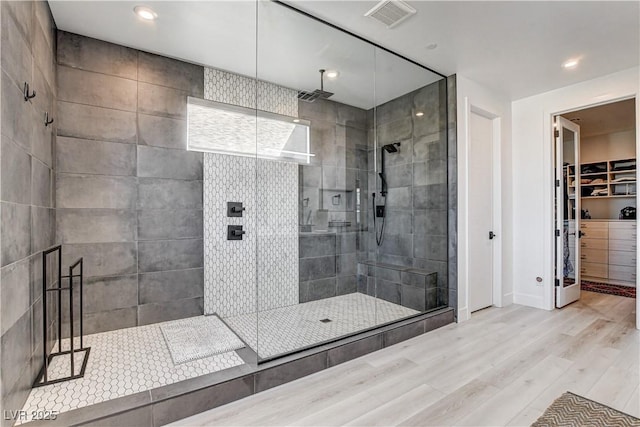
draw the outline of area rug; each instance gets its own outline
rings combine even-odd
[[[581,283],[581,290],[626,297],[632,298],[636,298],[636,288],[634,287],[625,286],[596,282],[583,280]]]
[[[532,424],[532,427],[630,427],[636,427],[640,426],[640,419],[634,417],[599,403],[569,392],[566,392],[549,406],[540,418]]]
[[[214,355],[239,349],[244,347],[244,343],[216,316],[200,316],[162,323],[160,327],[174,364],[180,364]]]

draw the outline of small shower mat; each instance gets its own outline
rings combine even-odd
[[[215,315],[209,316],[200,316],[163,323],[160,327],[174,364],[179,364],[239,349],[245,347],[244,343]]]

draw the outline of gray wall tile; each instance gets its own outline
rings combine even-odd
[[[331,367],[381,349],[383,348],[383,341],[382,334],[379,334],[369,337],[350,343],[331,349],[327,351],[328,361],[328,366]]]
[[[138,77],[139,81],[173,88],[188,92],[193,96],[202,96],[204,91],[204,71],[203,67],[144,52],[139,52],[139,73]]]
[[[336,255],[336,235],[316,234],[301,234],[299,237],[299,254],[300,258],[306,258]]]
[[[4,267],[0,271],[0,280],[2,284],[2,290],[0,293],[0,298],[2,306],[0,313],[0,335],[3,335],[10,327],[14,325],[29,308],[30,304],[30,260],[26,258]]]
[[[137,307],[125,308],[86,314],[84,320],[84,334],[90,334],[114,330],[137,326]]]
[[[170,270],[194,268],[198,268],[203,266],[203,243],[202,239],[185,239],[183,240],[174,240],[140,241],[138,244],[138,267],[140,272],[146,272]]]
[[[88,175],[57,174],[56,181],[56,199],[58,208],[99,208],[132,209],[136,207],[136,179],[132,177],[120,177]]]
[[[301,287],[304,289],[301,293],[301,303],[323,299],[336,296],[336,277],[330,277],[328,278],[301,282]]]
[[[136,130],[136,114],[132,112],[104,108],[59,101],[58,104],[58,110],[57,127],[59,136],[64,136],[88,139],[107,141],[129,143],[136,143],[137,139]]]
[[[58,82],[58,100],[95,106],[135,112],[137,107],[137,81],[90,71],[86,71],[59,65],[57,70]]]
[[[203,296],[204,276],[203,268],[195,268],[197,269],[180,270],[145,273],[139,275],[139,300],[140,304],[144,304],[176,301],[174,300],[194,298]]]
[[[46,165],[40,161],[32,157],[31,160],[31,204],[36,206],[47,207],[53,207],[53,199],[52,195],[53,185],[53,174],[51,169]]]
[[[181,119],[186,119],[187,92],[163,86],[139,82],[138,85],[138,111],[141,113]]]
[[[35,253],[44,250],[53,245],[55,233],[55,210],[50,208],[45,208],[33,206],[31,208],[31,253]]]
[[[305,258],[300,259],[299,268],[299,273],[300,281],[307,281],[336,276],[336,260],[335,256],[325,256],[327,257]]]
[[[137,118],[138,132],[138,144],[178,149],[187,149],[187,127],[186,120],[169,118],[144,114],[139,113]]]
[[[321,352],[314,355],[308,356],[289,363],[260,371],[255,374],[255,392],[257,393],[314,373],[327,368],[327,356],[325,352]]]
[[[424,322],[415,322],[417,323],[412,323],[384,332],[383,337],[384,343],[384,347],[389,347],[387,346],[393,345],[424,333]]]
[[[43,122],[44,118],[42,113],[33,109],[31,123],[36,123],[36,126],[32,126],[31,147],[31,154],[47,165],[51,167],[53,166],[53,153],[55,137],[52,126],[44,126]],[[57,121],[55,112],[52,116],[50,111],[50,117]]]
[[[358,292],[357,288],[358,284],[357,281],[357,277],[354,273],[354,275],[342,276],[336,278],[336,295],[343,295]]]
[[[12,80],[18,84],[22,82],[30,80],[32,73],[32,58],[30,50],[30,39],[28,34],[32,33],[29,28],[25,34],[21,29],[25,25],[31,25],[31,19],[15,19],[13,13],[1,13],[2,26],[0,26],[2,51],[0,53],[2,69],[5,70]],[[6,6],[5,1],[1,5]]]
[[[58,31],[57,36],[57,59],[59,64],[75,68],[133,79],[137,79],[137,70],[138,54],[135,50],[118,45],[79,35],[62,31]]]
[[[130,274],[137,272],[137,244],[133,242],[121,243],[115,243],[97,243],[75,244],[67,244],[63,246],[63,264],[68,265],[74,262],[80,257],[84,258],[85,277],[102,276],[114,276]]]
[[[83,300],[84,298],[84,311],[87,313],[95,313],[109,310],[132,307],[138,305],[138,287],[136,275],[127,275],[123,276],[101,277],[88,278],[85,282]]]
[[[0,340],[0,364],[3,368],[0,372],[0,378],[2,385],[3,392],[11,390],[19,379],[22,371],[15,367],[26,367],[30,363],[31,353],[31,342],[30,315],[27,311],[20,318],[8,331],[3,334]]]
[[[21,205],[3,202],[0,205],[0,216],[2,219],[0,230],[2,237],[0,245],[0,249],[2,264],[4,266],[24,258],[31,254],[31,207],[27,205]]]
[[[58,172],[67,173],[108,175],[115,176],[134,176],[136,172],[136,146],[131,144],[107,142],[65,137],[57,137],[56,144],[56,168]]]
[[[3,135],[1,143],[1,151],[0,155],[1,159],[1,197],[3,201],[26,204],[31,204],[31,159],[27,152],[15,144],[7,137]]]
[[[29,103],[25,103],[20,89],[16,85],[3,70],[1,74],[1,87],[2,91],[1,104],[1,113],[0,118],[3,138],[8,137],[21,147],[27,152],[31,153],[31,142],[33,130],[34,117],[34,113]],[[4,43],[2,46],[2,53],[6,52]]]
[[[138,185],[138,209],[202,209],[202,181],[189,181],[165,179],[147,178],[140,178]]]
[[[203,158],[202,153],[181,150],[169,149],[146,146],[138,146],[137,151],[138,177],[145,177],[168,178],[190,180],[202,180],[203,176]]]
[[[203,210],[180,209],[176,210],[164,209],[154,209],[150,210],[141,210],[137,212],[138,240],[154,240],[184,238],[202,238],[203,234]]]
[[[57,240],[62,243],[88,243],[111,242],[132,242],[136,240],[136,211],[130,210],[104,209],[57,209],[56,219]]]
[[[203,315],[203,298],[199,298],[183,299],[160,303],[144,304],[138,306],[138,325],[144,325],[200,315]]]

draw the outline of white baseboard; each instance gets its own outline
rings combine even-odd
[[[512,293],[507,293],[502,296],[502,300],[503,306],[507,306],[513,304],[514,302],[514,294]]]
[[[470,319],[470,314],[468,308],[469,307],[458,308],[457,323],[460,323],[466,321]]]
[[[544,297],[536,295],[513,293],[513,303],[536,308],[545,309],[544,304]]]

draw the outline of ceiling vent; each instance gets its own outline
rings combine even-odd
[[[397,0],[383,0],[364,15],[370,17],[383,24],[389,29],[393,28],[408,18],[416,13],[416,10],[403,1]]]

